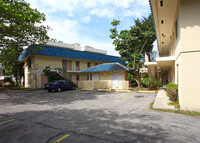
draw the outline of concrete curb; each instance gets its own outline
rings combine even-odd
[[[113,90],[111,89],[97,89],[97,91],[104,91],[111,92]]]
[[[87,91],[93,91],[93,89],[82,89],[80,90]]]
[[[138,91],[136,92],[143,93],[157,93],[159,91]]]
[[[114,90],[117,92],[133,92],[130,90]]]

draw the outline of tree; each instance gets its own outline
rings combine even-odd
[[[11,45],[14,43],[19,46],[27,46],[33,44],[37,44],[45,42],[50,39],[47,34],[47,32],[50,28],[51,27],[42,25],[42,22],[46,20],[45,15],[46,14],[41,13],[36,9],[31,8],[29,3],[27,3],[23,0],[1,0],[0,3],[0,47],[7,47]]]
[[[131,30],[121,30],[119,34],[117,28],[117,27],[120,23],[120,21],[114,19],[111,23],[111,25],[115,27],[111,29],[110,28],[111,33],[110,38],[113,39],[113,43],[115,47],[115,50],[119,51],[119,53],[121,56],[123,60],[128,61],[128,66],[130,70],[129,72],[129,76],[130,78],[132,74],[135,79],[138,85],[138,87],[141,87],[141,76],[139,72],[139,69],[141,65],[140,61],[142,57],[145,52],[151,52],[153,47],[153,42],[154,42],[156,38],[153,26],[153,20],[151,15],[150,14],[147,18],[139,19],[134,20],[135,24],[136,25],[131,26]]]
[[[22,65],[18,60],[18,58],[20,54],[23,50],[23,46],[29,46],[33,44],[41,44],[45,43],[50,40],[49,35],[48,37],[47,32],[50,28],[51,27],[42,25],[42,22],[46,20],[45,15],[46,14],[41,13],[36,9],[31,8],[29,3],[27,3],[23,0],[1,0],[0,3],[0,46],[1,50],[0,61],[2,63],[4,71],[8,74],[13,75],[15,76],[17,81],[20,79],[22,72],[21,73]]]
[[[15,47],[9,47],[1,49],[1,51],[0,60],[3,66],[2,69],[4,73],[4,74],[9,76],[14,75],[14,76],[16,80],[17,85],[19,85],[20,82],[22,77],[23,77],[24,73],[23,66],[24,64],[23,63],[18,61],[18,59],[19,55],[15,53],[19,53],[22,52],[23,48]]]

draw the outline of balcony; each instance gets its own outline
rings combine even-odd
[[[167,67],[173,65],[174,61],[175,61],[175,57],[173,56],[171,56],[159,57],[157,53],[155,52],[153,53],[145,53],[145,61],[144,65],[147,66],[153,66],[164,67],[162,66]]]
[[[157,62],[157,66],[162,67],[163,66],[167,67],[173,65],[174,61],[175,61],[175,57],[173,56],[168,56],[166,57],[157,57],[156,62]]]
[[[145,55],[145,61],[144,65],[147,66],[153,66],[157,65],[156,58],[157,53],[156,52],[150,53],[151,52],[146,52]]]

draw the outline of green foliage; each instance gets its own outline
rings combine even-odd
[[[8,87],[9,90],[17,90],[30,91],[43,90],[43,88],[39,88],[35,89],[31,88],[26,88],[22,86],[17,86],[19,87],[13,86],[15,87],[11,86],[13,87]]]
[[[20,63],[18,60],[20,54],[23,50],[23,46],[29,46],[33,44],[41,44],[45,43],[50,40],[49,35],[48,37],[47,32],[50,28],[51,27],[42,25],[42,22],[46,20],[45,15],[41,13],[36,9],[31,8],[29,3],[28,3],[23,0],[1,0],[0,3],[0,48],[1,46],[0,55],[0,62],[1,62],[3,66],[3,70],[6,75],[14,75],[19,86],[19,82],[23,75],[23,63]]]
[[[171,101],[176,102],[178,101],[178,85],[177,84],[169,83],[168,83],[166,87],[166,90],[167,94],[169,97]]]
[[[128,61],[128,65],[127,65],[130,69],[130,70],[129,74],[133,74],[134,78],[137,82],[138,83],[138,87],[140,87],[141,83],[141,77],[139,71],[139,69],[141,65],[140,60],[145,52],[151,52],[153,47],[153,42],[154,42],[156,38],[153,26],[152,16],[150,14],[148,18],[138,19],[134,21],[136,25],[131,26],[131,30],[123,30],[119,32],[118,33],[117,27],[120,23],[120,21],[115,19],[111,22],[111,25],[115,28],[110,29],[111,34],[110,37],[113,41],[113,45],[115,46],[115,50],[118,51],[121,56],[122,60]]]
[[[9,0],[11,1],[5,0],[1,0],[0,3],[0,32],[0,47],[8,47],[14,43],[19,46],[26,46],[37,43],[41,43],[45,42],[50,39],[47,35],[47,31],[51,28],[49,26],[45,26],[41,23],[46,20],[45,15],[46,14],[41,13],[36,9],[31,8],[29,3],[28,3],[23,0]]]
[[[52,72],[50,67],[48,66],[47,65],[43,71],[46,76],[48,76],[48,82],[51,82],[57,80],[64,80],[66,79],[61,76],[56,72]]]
[[[4,83],[7,82],[13,83],[13,81],[11,77],[5,77],[3,81]]]
[[[3,71],[5,75],[9,76],[14,75],[14,78],[15,76],[17,82],[20,81],[20,80],[24,74],[23,65],[24,64],[20,62],[19,63],[18,58],[20,54],[23,50],[24,49],[19,47],[15,46],[17,47],[6,47],[2,49],[1,48],[0,61],[2,64],[3,65],[2,70]]]
[[[143,86],[148,88],[150,90],[156,90],[163,86],[162,83],[155,79],[149,78],[143,78],[142,81]]]
[[[143,73],[142,76],[142,78],[148,78],[148,73]]]

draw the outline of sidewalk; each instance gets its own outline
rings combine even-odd
[[[153,108],[158,109],[164,109],[175,110],[174,106],[168,105],[169,101],[170,103],[169,96],[168,98],[165,90],[165,88],[160,88],[160,89],[157,94],[155,101],[153,105]]]

